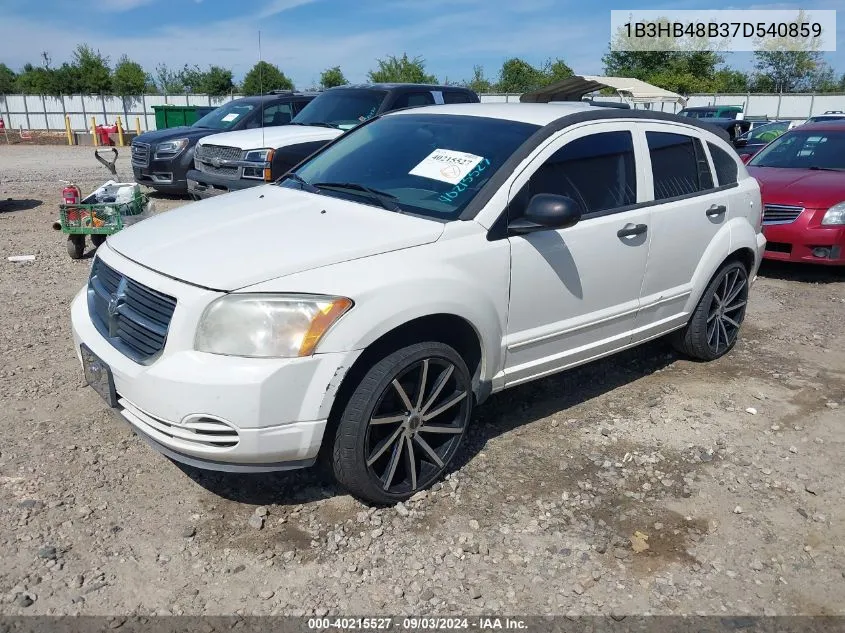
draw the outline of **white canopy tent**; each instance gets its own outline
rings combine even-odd
[[[686,99],[680,95],[633,78],[580,75],[574,75],[554,84],[523,94],[520,98],[520,102],[533,103],[546,103],[554,101],[580,101],[584,95],[606,88],[613,88],[623,100],[632,104],[662,102],[677,103],[682,106],[686,104]]]

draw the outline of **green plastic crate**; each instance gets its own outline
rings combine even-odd
[[[122,204],[111,203],[81,204],[59,204],[61,231],[67,234],[92,234],[109,235],[117,232],[124,227],[124,216],[138,215],[143,212],[148,199],[145,194],[139,193],[130,202]]]

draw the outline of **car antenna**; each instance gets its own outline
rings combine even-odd
[[[263,98],[264,94],[263,87],[263,61],[261,47],[261,32],[259,29],[258,34],[259,69],[259,89],[261,96],[261,124],[262,140],[261,147],[264,147],[265,143],[264,134],[264,127],[265,123],[264,118],[264,111],[265,101]]]

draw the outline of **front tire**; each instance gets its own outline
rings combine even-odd
[[[747,270],[741,262],[732,261],[722,267],[711,280],[686,326],[673,335],[672,340],[674,347],[679,351],[693,358],[706,361],[714,360],[724,355],[735,345],[746,311],[749,287]]]
[[[436,341],[409,345],[389,355],[373,365],[358,385],[346,405],[339,421],[332,452],[332,466],[336,480],[357,498],[378,504],[392,504],[406,499],[429,486],[443,475],[458,450],[472,414],[473,399],[470,374],[461,356],[450,346]]]

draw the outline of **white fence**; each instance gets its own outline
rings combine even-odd
[[[744,115],[754,117],[766,117],[774,119],[802,120],[832,110],[845,111],[845,94],[698,94],[689,96],[686,107],[717,105],[738,105],[743,106]],[[652,104],[653,109],[669,112],[679,112],[683,106],[673,103]],[[599,100],[620,101],[619,97],[595,97]]]
[[[231,100],[238,95],[215,97],[207,95],[144,95],[126,98],[95,95],[72,95],[57,97],[37,95],[2,95],[0,99],[0,113],[9,129],[65,131],[65,115],[70,116],[70,124],[74,131],[90,130],[92,116],[98,124],[112,125],[120,115],[125,130],[134,130],[138,117],[142,132],[156,129],[153,106],[169,104],[182,105],[218,106]]]
[[[134,130],[138,119],[142,132],[156,129],[153,105],[186,105],[219,106],[241,95],[231,95],[216,97],[205,95],[144,95],[126,98],[94,95],[74,95],[58,97],[35,95],[0,95],[0,114],[9,129],[65,131],[65,116],[69,114],[72,130],[82,131],[90,128],[91,117],[95,117],[97,124],[113,125],[117,116],[121,116],[125,130]],[[715,105],[743,105],[746,116],[767,116],[772,119],[802,119],[831,110],[845,110],[845,94],[699,94],[689,96],[687,106]],[[480,97],[483,102],[518,102],[519,94],[485,94]],[[653,104],[654,109],[677,113],[682,106],[670,103]],[[597,97],[602,100],[619,101],[618,97]]]

